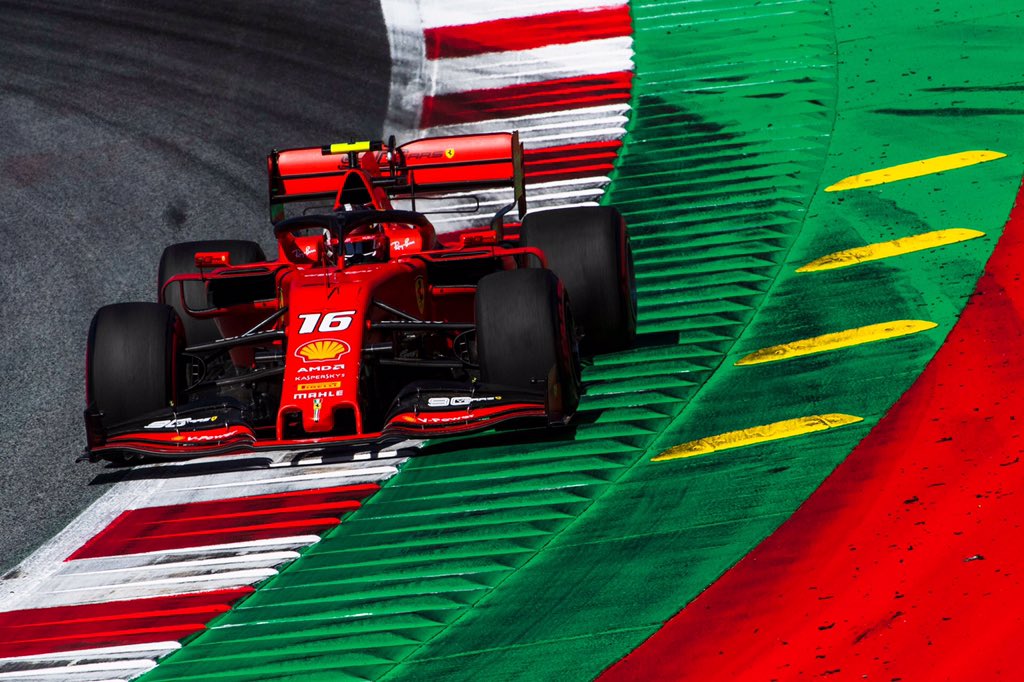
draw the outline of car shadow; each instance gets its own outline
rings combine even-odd
[[[137,465],[132,465],[108,462],[104,470],[92,479],[88,485],[106,485],[120,482],[142,480],[161,480],[229,473],[247,470],[268,469],[272,462],[272,458],[260,456],[226,456],[224,460],[212,461],[208,460],[192,462],[154,462]]]

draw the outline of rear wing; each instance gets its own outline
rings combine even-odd
[[[294,202],[306,202],[337,198],[350,171],[356,169],[365,171],[372,181],[375,190],[379,188],[391,199],[411,199],[414,211],[416,199],[451,193],[503,187],[512,187],[515,206],[521,218],[526,211],[522,145],[517,132],[423,138],[396,147],[393,136],[388,143],[372,141],[273,151],[267,156],[270,215],[273,224],[285,218],[285,205]]]

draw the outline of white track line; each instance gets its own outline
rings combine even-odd
[[[77,605],[105,601],[96,594],[101,593],[118,600],[245,586],[276,575],[276,567],[300,557],[296,550],[318,542],[321,537],[313,534],[273,539],[190,547],[135,554],[84,559],[61,563],[54,571],[37,581],[31,594],[25,596],[21,605],[15,599],[4,611],[17,609]]]
[[[347,467],[322,472],[262,478],[248,480],[200,484],[180,487],[170,491],[197,491],[230,488],[247,488],[254,487],[267,488],[300,482],[305,483],[313,481],[321,482],[332,480],[343,480],[343,485],[350,485],[362,482],[374,482],[388,478],[398,472],[396,466],[380,466],[360,468]],[[277,489],[268,489],[263,493],[276,492],[281,492]],[[235,497],[240,495],[231,494],[224,497]],[[305,486],[305,488],[311,488],[316,486]]]
[[[215,588],[208,587],[209,583],[233,587],[248,585],[279,574],[277,570],[270,568],[232,571],[214,572],[198,572],[182,577],[172,577],[156,580],[118,581],[92,586],[77,586],[55,589],[52,594],[69,594],[96,591],[108,591],[113,593],[119,590],[134,591],[146,591],[153,587],[162,593],[169,586],[173,586],[172,594],[175,594],[226,588],[219,586]],[[187,584],[190,588],[186,590],[179,589],[182,584]],[[113,599],[121,600],[125,598],[118,596]],[[94,599],[84,603],[94,603]]]
[[[216,556],[219,552],[205,548],[196,548],[195,551],[202,551],[203,558],[174,561],[161,560],[167,557],[147,555],[129,555],[80,560],[68,563],[62,574],[63,579],[141,573],[164,572],[171,574],[182,571],[192,571],[198,569],[229,567],[261,567],[274,566],[297,558],[301,555],[295,551],[281,551],[246,554],[231,553],[227,556]]]
[[[245,552],[249,550],[273,547],[301,548],[320,541],[320,536],[312,534],[242,542],[226,543],[184,548],[176,548],[122,556],[128,561],[138,557],[157,557],[164,556],[171,557],[179,555],[208,555],[226,551]],[[98,559],[91,559],[92,562]]]
[[[490,53],[468,57],[439,59],[430,62],[426,74],[429,83],[427,93],[435,96],[475,90],[493,89],[559,79],[632,70],[632,38],[610,38],[606,39],[550,46],[512,52]]]
[[[228,576],[255,576],[253,581],[278,574],[274,567],[298,558],[299,554],[295,552],[287,552],[245,556],[236,558],[203,559],[184,562],[115,568],[98,571],[67,571],[47,583],[46,592],[67,595],[95,589],[113,589],[120,585],[141,586],[205,580]]]
[[[34,595],[32,608],[50,608],[60,606],[69,606],[162,597],[168,597],[199,592],[230,589],[248,586],[278,574],[278,570],[270,569],[242,571],[227,571],[223,573],[208,575],[197,575],[184,578],[152,581],[142,581],[135,583],[113,583],[109,585],[68,589]]]
[[[23,679],[37,681],[76,682],[80,680],[127,680],[138,676],[156,666],[156,661],[148,659],[134,659],[130,660],[77,664],[55,667],[27,669],[7,672],[0,672],[0,680],[19,680]],[[110,673],[117,674],[121,677],[113,678],[109,677]],[[102,674],[104,678],[97,678],[96,674]]]
[[[469,124],[450,124],[431,128],[431,134],[442,136],[487,132],[501,132],[519,129],[521,139],[527,148],[553,146],[553,144],[530,144],[535,136],[550,136],[553,131],[563,131],[569,136],[579,136],[581,141],[595,141],[607,139],[620,139],[624,134],[630,109],[627,104],[611,104],[557,112],[550,112],[490,120]],[[607,129],[619,131],[617,135],[607,138],[587,135],[588,131]]]

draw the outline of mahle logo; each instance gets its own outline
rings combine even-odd
[[[337,360],[350,351],[349,345],[342,341],[334,339],[322,339],[304,343],[296,349],[295,355],[307,363],[317,363]]]

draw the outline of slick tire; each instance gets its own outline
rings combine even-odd
[[[576,323],[581,327],[580,347],[584,355],[590,356],[629,348],[635,339],[637,310],[635,280],[632,253],[624,220],[616,208],[603,206],[562,208],[527,214],[523,220],[521,238],[523,246],[538,248],[545,254],[549,267],[563,282],[569,294]]]
[[[564,290],[555,274],[545,269],[522,269],[489,274],[479,281],[475,303],[477,331],[477,353],[483,382],[532,392],[548,390],[549,415],[556,421],[574,413],[579,399],[579,361],[573,332],[572,313]]]
[[[169,406],[175,400],[179,382],[180,365],[179,360],[183,345],[181,323],[176,313],[169,305],[139,302],[108,305],[97,310],[90,327],[86,362],[88,403],[102,413],[102,423],[107,428]]]
[[[229,252],[231,264],[236,265],[265,262],[266,257],[260,245],[253,241],[241,240],[208,240],[174,244],[165,249],[160,260],[158,275],[159,290],[163,292],[163,302],[174,308],[183,324],[187,343],[191,345],[206,343],[222,338],[215,320],[194,318],[187,313],[182,302],[181,287],[171,285],[164,291],[164,285],[171,277],[183,274],[195,274],[200,272],[195,263],[195,255],[200,252]],[[188,282],[184,284],[185,301],[192,310],[201,310],[209,307],[204,286],[201,282]]]

